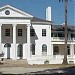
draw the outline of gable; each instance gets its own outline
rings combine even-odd
[[[9,5],[7,5],[5,6],[0,8],[0,17],[25,17],[29,18],[33,17],[33,16],[27,13],[13,7]]]

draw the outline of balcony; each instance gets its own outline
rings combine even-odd
[[[51,41],[65,41],[65,38],[63,37],[51,37]],[[68,41],[75,41],[75,38],[68,38]]]

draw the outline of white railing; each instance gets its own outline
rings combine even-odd
[[[64,55],[51,55],[43,56],[38,55],[34,56],[31,56],[31,59],[44,60],[57,59],[63,59],[64,57]],[[75,55],[67,55],[67,59],[75,59]]]
[[[67,59],[75,59],[75,55],[67,55]]]
[[[44,60],[57,59],[63,59],[64,57],[64,55],[52,55],[42,56],[36,55],[38,56],[31,56],[31,59],[34,60]]]
[[[54,41],[64,41],[66,39],[63,37],[51,37],[51,40]]]
[[[36,62],[37,61],[46,62],[46,61],[51,63],[51,64],[55,63],[53,64],[62,64],[64,57],[64,55],[52,55],[46,56],[42,56],[36,55],[38,56],[33,56],[31,57],[31,61],[35,61]],[[75,55],[67,55],[67,60],[68,64],[74,64],[75,62]]]
[[[75,38],[70,38],[71,40],[75,40]]]
[[[65,41],[65,38],[63,37],[51,37],[51,41]],[[75,41],[75,38],[68,38],[68,41]]]
[[[67,60],[69,64],[74,64],[75,62],[75,55],[67,55]]]
[[[3,61],[4,56],[4,52],[2,51],[0,54],[0,61]]]

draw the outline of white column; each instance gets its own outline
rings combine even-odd
[[[24,44],[23,47],[23,59],[27,59],[27,52],[28,54],[27,50],[28,52],[27,48],[27,44]]]
[[[2,39],[1,28],[2,25],[0,25],[0,54],[2,51],[2,44],[1,43]]]
[[[51,44],[51,55],[53,55],[53,44]]]
[[[30,25],[31,24],[27,25],[27,47],[28,52],[27,55],[28,53],[27,57],[29,58],[26,59],[30,59]]]
[[[70,55],[74,55],[74,44],[70,44]]]
[[[48,36],[48,44],[47,55],[51,55],[51,25],[49,25]]]
[[[17,55],[16,44],[16,24],[13,24],[13,52],[12,56],[13,54],[13,59],[16,60],[17,59]]]

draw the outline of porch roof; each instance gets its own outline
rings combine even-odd
[[[50,28],[54,31],[64,31],[65,30],[65,26],[63,25],[52,25],[52,28]],[[70,31],[75,31],[75,26],[67,25],[67,30]]]

